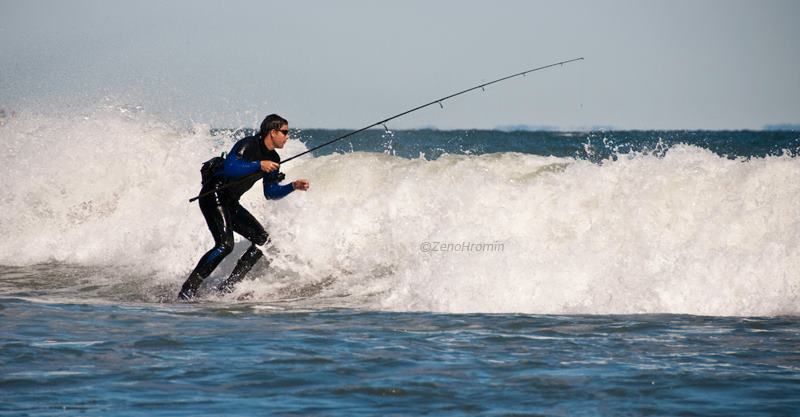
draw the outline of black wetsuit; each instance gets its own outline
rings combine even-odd
[[[224,258],[233,250],[234,244],[233,232],[240,234],[250,241],[251,245],[239,260],[230,276],[217,288],[221,291],[231,291],[233,286],[240,281],[263,255],[256,245],[263,245],[268,242],[269,236],[262,226],[239,202],[240,197],[259,180],[263,181],[265,197],[269,199],[280,199],[294,190],[292,184],[278,185],[282,176],[278,170],[268,173],[261,171],[260,161],[265,160],[280,163],[280,156],[273,150],[267,149],[262,138],[258,136],[252,136],[240,140],[233,147],[225,160],[224,167],[213,173],[211,179],[203,184],[200,194],[215,191],[199,199],[199,205],[216,245],[204,254],[184,284],[179,294],[180,299],[189,299],[194,297],[203,280],[208,277]],[[222,190],[218,188],[229,183],[236,183]],[[260,172],[263,175],[252,175]]]

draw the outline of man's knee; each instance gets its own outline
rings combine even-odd
[[[232,237],[224,239],[219,246],[218,246],[222,255],[225,256],[229,255],[233,250],[234,246],[234,241],[233,237]]]
[[[262,246],[269,242],[269,235],[265,232],[255,235],[251,241],[252,243],[256,245]]]

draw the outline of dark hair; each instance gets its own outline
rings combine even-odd
[[[268,134],[272,130],[278,130],[284,125],[288,125],[288,121],[282,117],[276,114],[269,114],[262,122],[260,128],[260,136],[264,136]]]

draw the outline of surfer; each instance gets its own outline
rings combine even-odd
[[[202,170],[203,182],[199,204],[204,217],[215,242],[215,246],[204,254],[181,288],[179,298],[186,300],[193,298],[201,284],[234,248],[233,232],[240,234],[252,243],[238,261],[230,276],[216,288],[222,292],[230,292],[235,284],[239,282],[263,255],[259,247],[269,242],[269,236],[262,226],[239,202],[240,197],[261,178],[265,197],[272,200],[283,198],[295,190],[307,190],[310,184],[306,179],[300,179],[284,185],[279,184],[285,177],[280,171],[280,157],[275,149],[282,149],[288,139],[288,121],[273,113],[264,119],[257,135],[244,138],[236,142],[226,158],[213,158],[204,164]]]

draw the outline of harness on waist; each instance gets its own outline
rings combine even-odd
[[[208,183],[224,168],[225,160],[224,153],[220,156],[214,157],[203,163],[203,164],[200,170],[202,179],[202,185],[206,185]]]
[[[202,179],[201,182],[204,186],[223,171],[225,163],[225,154],[223,151],[222,156],[214,157],[204,162],[200,170]],[[270,182],[279,183],[285,179],[285,174],[281,172],[271,172],[264,178]]]

